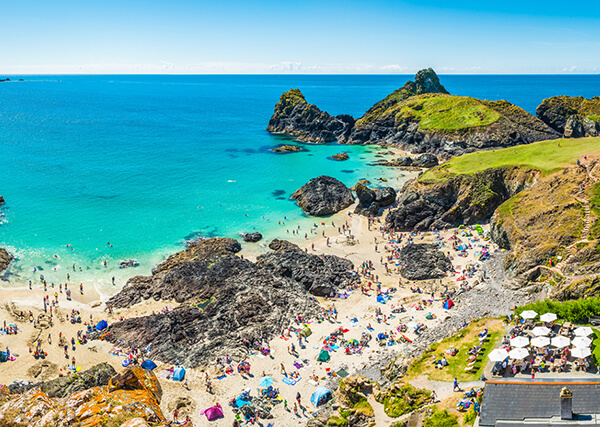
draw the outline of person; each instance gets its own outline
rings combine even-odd
[[[296,399],[298,403],[299,407],[302,407],[301,402],[301,396],[300,392],[297,392],[296,397]]]
[[[455,392],[460,391],[460,390],[459,386],[458,381],[456,376],[453,381],[453,391]]]
[[[431,395],[431,403],[435,403],[437,400],[437,395],[434,390],[433,392],[432,390]]]
[[[178,417],[179,413],[178,409],[175,409],[173,413],[173,420],[174,422],[178,422]]]

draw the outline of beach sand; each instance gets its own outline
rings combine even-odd
[[[340,327],[349,329],[344,339],[359,339],[369,323],[373,329],[370,333],[373,338],[380,332],[395,333],[399,323],[413,321],[433,326],[445,317],[438,294],[445,287],[452,289],[457,286],[456,276],[451,274],[441,281],[410,282],[403,280],[400,288],[398,273],[386,274],[380,260],[389,254],[382,243],[383,238],[377,222],[369,228],[367,218],[352,214],[353,207],[325,220],[315,218],[316,234],[289,239],[308,251],[319,254],[331,254],[350,259],[357,268],[363,261],[372,261],[382,287],[399,288],[385,305],[376,302],[376,292],[371,291],[368,296],[362,294],[360,289],[353,291],[347,299],[329,301],[319,298],[319,302],[325,309],[335,304],[338,314],[337,321],[310,322],[312,334],[301,348],[294,333],[288,341],[278,336],[271,339],[272,356],[249,355],[252,376],[233,375],[218,380],[216,367],[188,369],[186,374],[188,389],[183,384],[166,378],[169,365],[158,364],[156,371],[164,390],[161,406],[167,417],[171,418],[177,399],[185,396],[191,403],[187,409],[180,409],[180,420],[187,414],[199,425],[205,417],[199,411],[215,404],[222,404],[226,418],[210,423],[217,426],[231,425],[234,416],[228,402],[249,387],[256,397],[258,383],[263,373],[274,378],[274,385],[288,403],[289,411],[285,411],[282,404],[276,405],[272,411],[276,425],[304,424],[311,416],[315,408],[309,400],[316,387],[334,385],[339,379],[326,374],[344,369],[351,374],[370,365],[374,360],[394,356],[398,351],[398,346],[380,346],[373,340],[361,354],[347,355],[340,349],[331,353],[331,360],[325,363],[317,362],[323,339]],[[18,322],[10,312],[31,310],[35,316],[43,313],[43,297],[46,293],[36,284],[31,292],[27,287],[3,292],[0,307],[0,318],[19,325],[18,335],[0,335],[0,348],[9,347],[12,354],[17,354],[16,360],[0,365],[0,383],[7,384],[15,380],[38,381],[66,372],[72,356],[76,357],[76,366],[84,370],[100,362],[108,362],[119,371],[123,357],[108,355],[113,346],[104,341],[92,341],[69,349],[69,359],[57,344],[59,331],[69,340],[86,327],[84,323],[71,324],[66,317],[73,309],[80,310],[82,322],[97,324],[102,318],[111,323],[121,318],[146,315],[178,304],[168,301],[146,301],[128,309],[116,311],[110,317],[104,310],[104,304],[100,305],[100,296],[92,289],[84,289],[83,295],[79,295],[79,284],[71,284],[73,300],[67,301],[64,292],[59,294],[59,305],[54,311],[54,324],[51,328],[37,329],[30,321]],[[32,376],[33,367],[40,364],[29,352],[28,343],[42,339],[44,349],[48,354],[45,365],[37,377]],[[447,230],[439,236],[428,232],[414,238],[415,243],[432,243],[441,236],[446,243],[456,230]],[[242,256],[252,260],[267,250],[265,245],[243,244]],[[385,323],[378,323],[374,313],[379,307],[386,316],[390,316],[392,307],[401,304],[408,308],[407,312],[396,314]],[[302,378],[295,386],[284,384],[280,366],[282,362],[288,373],[297,370]],[[432,288],[437,291],[437,300],[423,310],[409,309],[409,304],[431,298],[429,293]],[[471,250],[468,257],[454,257],[453,262],[456,271],[460,271],[466,264],[474,262],[475,250]],[[301,393],[305,410],[297,417],[291,412],[297,391]],[[346,222],[357,242],[349,246],[346,236],[338,232],[338,227]],[[209,372],[213,387],[213,395],[205,391],[205,372]],[[428,292],[422,294],[410,292],[411,285],[419,285]],[[308,359],[308,364],[300,369],[294,368],[293,363]],[[292,342],[296,345],[297,356],[287,352]],[[308,383],[312,375],[319,377],[318,384]],[[424,317],[430,312],[436,315],[436,319],[428,320]],[[411,330],[405,334],[412,339],[419,339]],[[357,325],[352,325],[349,320],[355,317],[359,320]],[[480,240],[480,244],[490,245],[490,250],[494,249],[491,243]],[[376,413],[382,414],[382,407],[377,403]],[[51,296],[57,290],[56,286],[47,293]],[[449,242],[444,251],[452,251]],[[48,344],[48,333],[51,337],[52,344]],[[328,236],[330,240],[330,246],[325,242]],[[378,242],[376,251],[375,237]]]

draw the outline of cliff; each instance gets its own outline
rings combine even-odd
[[[520,108],[505,101],[486,101],[473,98],[450,95],[432,69],[418,71],[415,78],[374,105],[357,121],[348,116],[333,117],[312,104],[308,104],[300,91],[295,89],[283,94],[267,127],[269,131],[284,133],[306,141],[318,143],[335,141],[346,144],[385,144],[397,146],[406,150],[419,153],[428,152],[444,157],[453,156],[486,148],[503,147],[556,138],[560,135],[543,122]]]
[[[556,96],[543,100],[536,110],[537,117],[561,134],[568,138],[575,137],[598,136],[600,131],[600,97],[595,97],[591,99],[587,99],[582,97]]]
[[[209,239],[192,244],[187,250],[177,253],[155,269],[152,276],[138,276],[130,279],[124,289],[107,302],[115,308],[130,306],[149,299],[181,302],[180,306],[171,311],[149,316],[127,319],[109,326],[109,341],[114,342],[123,341],[128,344],[145,347],[151,344],[151,357],[172,363],[177,357],[181,363],[191,367],[206,365],[219,355],[226,354],[241,358],[248,354],[244,339],[252,342],[270,338],[287,326],[293,317],[302,314],[310,318],[319,314],[319,307],[311,295],[328,295],[331,291],[354,282],[356,278],[349,271],[352,267],[350,262],[338,257],[307,254],[294,245],[279,243],[275,252],[259,256],[256,263],[235,256],[239,245],[234,239]]]

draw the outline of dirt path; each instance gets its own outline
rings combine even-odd
[[[390,426],[394,422],[399,420],[400,418],[395,419],[390,417],[385,414],[383,405],[377,402],[374,397],[372,393],[367,393],[367,399],[369,403],[372,407],[374,412],[375,422],[375,426]]]

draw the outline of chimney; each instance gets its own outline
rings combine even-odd
[[[572,392],[568,388],[564,387],[560,392],[561,410],[561,420],[573,420],[572,403]]]

